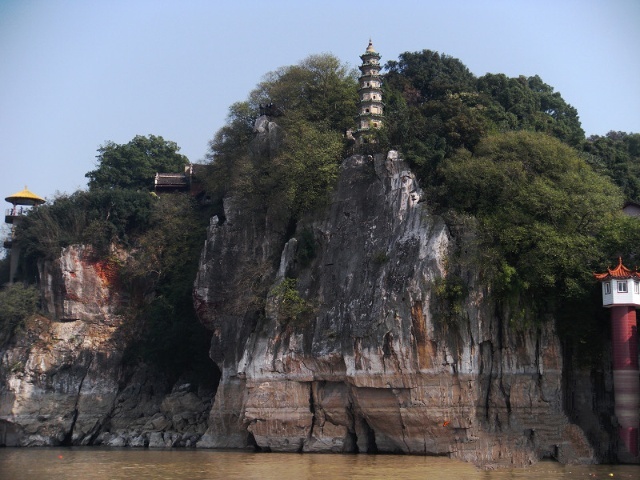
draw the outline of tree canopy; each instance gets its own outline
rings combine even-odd
[[[462,149],[443,163],[440,169],[445,187],[441,192],[441,203],[460,212],[474,215],[480,220],[486,240],[486,251],[492,250],[496,255],[493,264],[500,279],[505,282],[504,271],[510,271],[509,278],[500,288],[507,289],[517,284],[521,293],[528,293],[547,300],[561,296],[570,297],[583,295],[591,282],[590,273],[604,257],[603,245],[598,239],[616,218],[620,217],[622,198],[619,190],[606,178],[593,171],[573,148],[546,134],[521,131],[489,136],[480,141],[473,155]]]
[[[107,142],[98,149],[97,168],[85,175],[89,180],[89,189],[110,189],[115,188],[134,189],[150,191],[154,186],[155,172],[176,173],[182,173],[185,166],[189,163],[187,157],[178,153],[180,149],[175,142],[165,140],[160,136],[150,135],[146,137],[138,135],[126,144],[117,144],[113,142]]]
[[[220,195],[230,192],[235,192],[247,208],[277,217],[284,222],[296,221],[300,216],[321,204],[333,186],[345,148],[344,131],[353,124],[357,109],[357,89],[356,74],[332,55],[322,54],[308,57],[297,65],[282,67],[266,75],[261,83],[250,93],[247,101],[233,104],[230,109],[227,122],[210,143],[209,159],[213,165],[211,188]],[[278,145],[271,145],[268,151],[253,142],[253,124],[259,113],[259,106],[273,103],[283,115],[277,118],[279,133],[271,139]]]
[[[595,135],[588,138],[583,147],[587,160],[598,172],[611,178],[617,185],[621,187],[627,199],[636,202],[640,202],[640,134],[611,131],[604,136]]]
[[[429,186],[440,162],[453,154],[460,147],[472,152],[483,137],[492,133],[520,130],[534,131],[547,133],[572,146],[578,146],[585,137],[576,110],[565,102],[559,94],[537,76],[510,78],[502,74],[487,74],[477,79],[459,59],[427,50],[401,54],[398,61],[391,61],[386,64],[388,72],[385,77],[385,109],[386,140],[390,146],[400,149],[416,170],[424,185]]]
[[[319,54],[309,56],[296,65],[282,67],[265,75],[264,80],[249,94],[249,103],[254,110],[260,104],[272,103],[283,110],[284,118],[279,121],[284,124],[302,119],[312,123],[320,129],[342,132],[353,126],[358,101],[356,72],[340,62],[336,57],[330,54]]]

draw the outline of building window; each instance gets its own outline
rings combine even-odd
[[[634,281],[634,294],[640,294],[640,282],[638,281]]]
[[[627,282],[625,281],[618,281],[617,284],[617,291],[620,293],[627,293],[628,291],[627,286]]]
[[[604,286],[604,293],[607,294],[611,294],[611,284],[608,282],[607,282],[603,284]]]

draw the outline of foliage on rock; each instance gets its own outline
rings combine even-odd
[[[311,310],[311,305],[301,297],[297,289],[297,280],[293,278],[285,278],[268,293],[274,300],[279,321],[284,325],[301,326],[305,324],[307,315]]]
[[[231,105],[227,123],[216,135],[210,144],[209,159],[213,165],[211,189],[221,195],[232,194],[249,210],[287,221],[294,221],[304,214],[323,204],[334,184],[345,147],[343,131],[350,126],[357,111],[356,75],[331,55],[312,55],[295,66],[283,67],[266,75],[264,79],[249,96],[249,100]],[[275,149],[273,145],[266,151],[254,143],[253,123],[260,113],[260,107],[272,103],[279,113],[276,118],[278,143]]]
[[[11,335],[24,319],[36,312],[39,302],[39,292],[36,287],[19,283],[15,283],[0,290],[0,345],[2,345]]]
[[[468,294],[468,288],[464,281],[458,276],[453,274],[450,274],[445,277],[439,278],[434,281],[432,293],[435,299],[434,306],[434,312],[436,319],[451,327],[455,327],[459,325],[464,318],[464,303]]]
[[[151,193],[115,188],[110,190],[98,189],[87,191],[78,191],[70,195],[60,195],[51,202],[32,210],[19,225],[16,235],[22,246],[28,270],[33,271],[35,267],[35,261],[40,258],[52,259],[57,258],[62,248],[78,243],[92,245],[99,256],[106,255],[111,244],[116,243],[128,246],[131,237],[146,229],[151,211],[153,199]]]
[[[198,266],[199,255],[205,236],[208,212],[199,208],[192,197],[186,194],[173,194],[155,197],[147,222],[147,228],[132,239],[129,257],[120,270],[121,281],[131,296],[140,333],[138,341],[130,346],[129,356],[138,356],[148,362],[161,367],[164,372],[174,377],[187,369],[200,369],[209,364],[207,353],[210,335],[196,318],[192,297],[193,284]]]
[[[148,137],[137,135],[128,144],[117,144],[113,142],[107,142],[98,149],[97,168],[85,175],[89,180],[89,189],[110,189],[117,188],[147,191],[153,190],[155,173],[160,172],[171,172],[182,173],[188,162],[187,157],[178,153],[180,149],[175,142],[165,140],[160,136],[149,135]]]
[[[462,149],[441,164],[439,169],[443,182],[439,200],[442,206],[474,215],[479,219],[485,244],[485,255],[493,251],[493,260],[482,267],[492,280],[496,293],[503,295],[516,292],[549,309],[555,308],[563,299],[578,298],[587,294],[592,284],[591,273],[607,255],[605,246],[601,241],[612,224],[621,221],[620,209],[622,198],[618,189],[604,177],[597,174],[586,164],[577,151],[554,138],[543,134],[522,131],[495,135],[484,138],[476,148],[474,154]]]

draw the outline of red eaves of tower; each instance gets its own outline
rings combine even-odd
[[[607,272],[601,273],[593,273],[594,278],[598,280],[617,279],[640,278],[640,271],[639,273],[636,267],[636,270],[632,270],[624,266],[622,262],[622,258],[619,256],[619,262],[617,266],[613,269],[608,268]]]

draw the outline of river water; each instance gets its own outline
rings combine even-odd
[[[326,479],[431,479],[435,480],[562,479],[640,479],[640,466],[564,466],[554,462],[543,462],[527,468],[484,471],[466,463],[441,457],[386,455],[279,454],[275,453],[252,453],[239,451],[115,449],[89,448],[0,448],[0,479],[4,480],[135,479],[241,479],[245,480]]]

